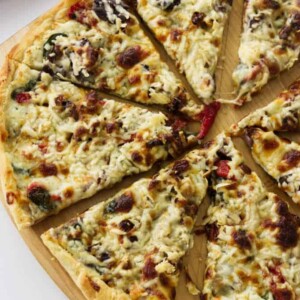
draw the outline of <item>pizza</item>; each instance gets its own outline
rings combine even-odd
[[[159,105],[171,113],[176,114],[181,114],[187,118],[198,120],[202,119],[204,107],[192,99],[182,84],[170,70],[166,63],[161,60],[159,54],[141,28],[135,16],[130,13],[127,5],[120,0],[92,0],[86,1],[62,0],[59,5],[33,23],[29,30],[31,34],[26,36],[10,53],[11,58],[27,65],[34,69],[43,70],[58,78],[121,97],[133,101],[149,105]],[[210,112],[206,116],[213,111],[215,116],[219,106],[216,102],[205,108]]]
[[[237,96],[234,100],[224,102],[234,103],[240,105],[251,100],[253,94],[259,91],[272,78],[276,76],[281,72],[291,68],[298,60],[300,52],[300,9],[299,2],[295,0],[288,1],[284,0],[249,0],[244,2],[245,10],[244,8],[243,28],[239,51],[239,63],[233,73],[233,79],[236,86]]]
[[[215,167],[208,178],[209,184],[210,207],[203,223],[208,241],[207,247],[208,251],[204,283],[201,299],[298,299],[300,295],[300,255],[299,251],[300,243],[300,218],[289,212],[288,205],[273,193],[268,193],[257,175],[246,166],[241,155],[235,148],[230,138],[220,135],[211,143],[217,156],[214,156],[214,163]]]
[[[152,112],[143,108],[102,98],[93,90],[82,89],[69,82],[57,80],[46,72],[33,70],[26,66],[9,60],[1,81],[0,90],[2,110],[1,115],[1,150],[2,160],[1,169],[3,190],[5,191],[7,204],[18,227],[29,226],[51,214],[56,213],[75,202],[93,195],[98,191],[111,186],[126,176],[149,170],[155,162],[178,156],[185,149],[197,142],[196,136],[189,133],[172,122],[162,113]]]
[[[246,141],[251,150],[253,156],[256,162],[271,176],[276,180],[280,188],[284,190],[291,197],[295,203],[300,204],[300,177],[299,173],[300,167],[300,147],[298,143],[290,140],[285,137],[279,135],[280,132],[291,132],[299,130],[300,96],[299,89],[300,83],[298,81],[291,85],[289,89],[281,93],[277,99],[265,107],[250,114],[238,123],[232,126],[231,131],[233,135],[244,135]]]
[[[153,32],[155,36],[161,43],[164,47],[169,55],[175,62],[181,73],[185,74],[189,83],[197,95],[206,103],[210,103],[216,87],[214,76],[222,42],[223,31],[231,7],[232,1],[223,0],[207,0],[203,1],[173,0],[136,0],[136,8],[138,13]]]
[[[56,228],[52,228],[41,236],[44,243],[67,271],[87,299],[174,299],[180,271],[179,266],[181,259],[192,244],[191,233],[198,208],[206,193],[207,183],[205,176],[207,170],[206,161],[200,150],[194,150],[179,160],[168,166],[152,178],[140,179],[127,189],[121,191],[111,198],[94,206],[84,213]]]

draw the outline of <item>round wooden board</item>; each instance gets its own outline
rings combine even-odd
[[[97,203],[113,195],[121,189],[129,185],[141,177],[149,176],[157,171],[157,167],[152,171],[142,175],[125,179],[122,183],[117,185],[113,188],[99,193],[93,197],[66,209],[56,216],[51,217],[36,225],[31,228],[20,231],[21,235],[36,258],[69,299],[84,300],[84,297],[73,282],[68,275],[60,265],[51,255],[45,247],[40,239],[40,235],[50,227],[57,226],[66,221],[77,214],[82,212]],[[229,20],[228,25],[225,31],[222,54],[216,75],[217,89],[216,97],[229,98],[233,97],[232,91],[233,89],[231,77],[232,72],[238,61],[237,51],[238,51],[241,28],[243,8],[243,0],[237,0],[233,5]],[[241,108],[223,105],[219,113],[215,123],[206,140],[209,140],[222,131],[228,129],[231,124],[237,121],[249,113],[269,103],[278,95],[280,91],[287,87],[300,76],[299,64],[297,64],[290,70],[283,73],[277,78],[271,81],[258,95],[254,97],[252,102],[248,103]],[[201,289],[202,285],[206,254],[206,241],[204,235],[194,237],[194,246],[184,258],[184,263],[188,273],[199,289]],[[268,189],[268,190],[276,193],[290,204],[291,211],[300,215],[300,207],[298,207],[282,192],[278,189],[274,180],[264,173],[262,169],[255,164],[248,149],[240,139],[235,139],[234,141],[237,147],[243,154],[246,162],[252,169],[256,171]],[[27,33],[28,25],[0,46],[0,65],[4,63],[5,56],[12,47]],[[199,299],[199,296],[193,296],[188,293],[185,284],[185,275],[183,271],[177,291],[177,300],[188,300]],[[145,30],[152,40],[160,52],[163,59],[168,63],[170,67],[183,81],[192,94],[193,94],[186,81],[183,77],[179,75],[173,63],[159,44],[150,36],[149,32],[145,27]],[[200,224],[202,218],[206,211],[208,204],[207,198],[200,208],[199,215],[196,224]],[[300,143],[300,134],[291,137]],[[1,199],[5,207],[4,197],[1,194]]]

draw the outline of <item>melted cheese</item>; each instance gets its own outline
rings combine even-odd
[[[155,0],[137,0],[137,11],[154,33],[156,37],[164,46],[169,55],[174,59],[181,72],[185,74],[189,82],[198,96],[206,102],[210,102],[215,89],[214,75],[220,50],[223,32],[230,7],[225,1],[221,3],[213,0],[200,1],[190,0],[175,1]],[[203,20],[199,21],[202,25],[195,25],[192,21],[194,14],[203,14]]]
[[[28,103],[20,103],[10,98],[12,91],[21,87],[30,79],[37,78],[39,73],[31,70],[24,65],[20,65],[17,72],[16,81],[12,82],[6,101],[5,112],[8,135],[5,145],[6,155],[11,163],[20,196],[20,202],[29,207],[29,212],[32,223],[37,221],[46,216],[57,212],[63,208],[77,201],[91,196],[101,189],[111,186],[126,176],[149,170],[156,161],[166,159],[169,154],[176,152],[168,138],[172,138],[172,128],[166,125],[167,119],[165,115],[111,100],[97,100],[100,96],[94,96],[94,106],[89,108],[89,96],[96,93],[79,88],[68,82],[51,80],[50,75],[41,72],[41,78],[32,90],[27,92],[31,98]],[[49,210],[35,204],[28,199],[28,189],[32,184],[43,186],[50,194],[53,207]],[[45,174],[40,170],[43,163],[56,167],[56,174]],[[161,144],[148,147],[147,143],[159,138]],[[183,145],[196,140],[191,136],[188,141],[182,137]],[[9,189],[8,192],[18,192]]]
[[[251,95],[259,90],[273,77],[279,74],[279,72],[286,70],[292,67],[298,59],[300,52],[300,45],[296,30],[297,26],[293,23],[300,11],[296,1],[277,0],[275,1],[251,0],[246,3],[244,15],[243,29],[239,51],[239,56],[240,62],[233,73],[233,79],[237,88],[237,99],[223,102],[233,102],[240,105],[247,101],[251,101]],[[289,32],[285,38],[284,31]]]
[[[91,208],[87,212],[65,224],[46,233],[46,239],[52,240],[69,253],[91,274],[107,283],[111,287],[119,289],[130,295],[134,299],[139,299],[143,296],[148,297],[157,291],[161,292],[167,299],[171,299],[171,291],[177,284],[179,275],[178,268],[179,261],[189,248],[191,241],[191,231],[193,226],[195,215],[188,213],[188,205],[199,206],[206,193],[207,182],[204,176],[207,170],[205,160],[200,151],[193,151],[182,159],[188,166],[185,170],[176,169],[176,163],[162,170],[152,179],[141,179],[128,188],[122,191],[110,199]],[[114,201],[118,201],[122,195],[131,195],[133,203],[132,208],[125,212],[116,211],[108,209]],[[130,231],[124,231],[120,224],[125,221],[130,221],[132,225]],[[147,279],[147,262],[150,258],[152,262],[151,271],[154,275]],[[163,275],[167,279],[166,294],[160,280]],[[189,182],[189,193],[187,197],[185,183]],[[103,253],[108,254],[108,258],[101,261]],[[134,241],[130,237],[135,237]]]

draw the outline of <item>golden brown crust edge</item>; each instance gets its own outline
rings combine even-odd
[[[81,291],[88,300],[128,300],[131,298],[124,293],[115,289],[109,287],[101,280],[97,278],[77,261],[73,257],[71,254],[64,249],[57,243],[53,239],[48,231],[40,236],[44,244],[60,263],[64,268]]]
[[[47,28],[50,28],[52,24],[56,21],[63,21],[67,11],[71,5],[79,1],[80,0],[61,0],[58,4],[41,16],[36,19],[35,21],[30,24],[27,31],[21,41],[12,48],[8,55],[9,58],[15,60],[19,62],[23,62],[24,58],[24,54],[26,50],[30,47],[39,36],[45,32]]]
[[[4,146],[7,133],[5,126],[5,116],[4,109],[8,96],[9,87],[14,77],[17,67],[17,63],[8,59],[6,59],[2,68],[0,71],[0,162],[1,160],[0,169],[0,177],[2,197],[3,202],[11,214],[16,225],[19,230],[25,227],[27,227],[33,224],[33,221],[29,212],[21,206],[20,201],[21,199],[20,194],[17,190],[17,184],[15,179],[13,175],[13,172],[10,161],[5,153]],[[7,191],[15,191],[14,195],[11,194],[9,198],[7,198]],[[7,202],[14,202],[10,204]]]

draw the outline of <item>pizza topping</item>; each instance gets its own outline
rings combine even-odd
[[[300,152],[296,150],[292,150],[288,152],[283,156],[283,159],[285,163],[286,163],[288,168],[290,168],[294,167],[298,165],[300,161]]]
[[[276,223],[276,225],[279,229],[279,231],[276,236],[276,237],[278,244],[284,248],[289,248],[294,247],[297,245],[299,237],[297,231],[300,223],[299,222],[299,218],[293,215],[290,214],[286,216],[282,216],[279,221],[279,222]]]
[[[255,127],[247,127],[249,128],[245,128],[245,132],[244,137],[247,144],[251,149],[253,145],[253,141],[252,136],[257,132],[257,128]]]
[[[163,145],[163,141],[158,138],[154,139],[153,139],[147,142],[146,145],[148,148],[152,148],[154,147]]]
[[[263,8],[268,9],[266,8],[273,9],[275,10],[280,8],[280,6],[279,2],[278,2],[275,0],[263,0],[262,2]]]
[[[134,151],[131,156],[133,161],[137,163],[141,163],[143,160],[143,158],[141,154],[138,153],[140,152]]]
[[[189,162],[186,160],[179,160],[175,162],[172,168],[172,171],[173,169],[175,175],[179,175],[184,172],[188,170],[189,168]]]
[[[129,8],[123,1],[113,0],[94,0],[93,9],[94,10],[96,14],[101,20],[106,21],[112,24],[116,23],[117,18],[121,19],[122,23],[125,23],[129,21],[129,15],[127,11]]]
[[[198,206],[193,202],[187,202],[184,206],[184,210],[186,215],[188,216],[195,217],[197,214],[198,210]]]
[[[292,292],[290,290],[286,289],[276,289],[272,290],[272,295],[273,293],[274,300],[292,300],[293,298]]]
[[[44,163],[44,162],[40,164],[39,169],[43,176],[53,176],[57,175],[57,168],[55,164],[51,163]]]
[[[211,242],[217,241],[219,233],[219,229],[216,222],[213,223],[209,224],[206,224],[205,226],[205,230],[207,238],[207,239]]]
[[[228,161],[226,160],[221,160],[219,161],[218,161],[216,165],[217,167],[217,168],[216,172],[217,176],[224,178],[228,178],[228,175],[230,171],[230,166],[229,168]]]
[[[181,0],[151,0],[153,4],[154,5],[162,9],[163,10],[168,11],[172,11],[175,6],[178,6],[181,2]]]
[[[131,193],[126,193],[122,195],[117,199],[112,201],[106,206],[106,212],[110,213],[119,212],[128,212],[132,209],[134,202],[133,198]]]
[[[146,261],[142,271],[143,272],[143,276],[144,280],[148,280],[153,279],[158,275],[156,270],[155,269],[156,265],[155,264],[151,258],[148,258]]]
[[[62,95],[59,96],[55,98],[55,103],[59,110],[59,111],[64,112],[69,116],[73,118],[76,121],[80,120],[79,119],[79,113],[75,104],[72,102],[66,99],[64,99],[66,98]]]
[[[27,197],[42,210],[48,211],[53,209],[53,205],[51,202],[51,197],[47,189],[43,186],[37,183],[33,183],[28,187],[27,192]]]
[[[22,101],[19,103],[27,102],[31,98],[30,95],[31,94],[25,93],[31,91],[36,85],[37,84],[37,80],[31,80],[24,86],[16,89],[11,93],[11,97],[16,100],[17,100],[17,96],[20,94],[24,94],[20,96],[19,97],[19,101]],[[30,97],[29,99],[24,99],[27,98]],[[23,100],[21,99],[24,98]],[[26,94],[28,95],[25,95]]]
[[[15,99],[19,104],[26,103],[30,102],[31,96],[29,93],[23,92],[22,93],[18,93],[15,98]]]
[[[171,102],[169,103],[167,108],[171,113],[175,113],[179,112],[182,107],[186,104],[186,97],[183,93],[173,98]]]
[[[121,67],[125,69],[129,69],[131,68],[138,63],[144,58],[144,54],[142,49],[141,46],[137,45],[136,46],[132,46],[127,48],[121,53],[117,56],[117,64]]]
[[[198,119],[201,123],[199,132],[198,137],[200,139],[204,138],[207,134],[214,121],[218,111],[219,110],[221,106],[219,102],[214,102],[206,106],[205,104],[205,106],[204,110],[199,114]]]
[[[129,220],[122,220],[119,224],[120,229],[124,231],[124,232],[128,232],[132,230],[134,228],[134,224]]]
[[[43,47],[43,57],[45,57],[49,58],[51,53],[54,53],[56,57],[58,57],[62,55],[58,55],[60,51],[57,47],[55,49],[55,42],[57,38],[58,37],[60,36],[67,37],[67,35],[63,33],[58,33],[51,35],[46,42]],[[53,61],[53,58],[52,59]]]
[[[238,244],[240,248],[245,249],[251,249],[251,242],[248,235],[247,234],[245,230],[240,230],[233,232],[233,235],[232,235],[235,242]]]
[[[86,9],[85,5],[81,2],[78,2],[76,3],[70,7],[70,9],[68,13],[68,17],[71,19],[77,19],[81,12],[82,11]]]
[[[181,30],[177,29],[172,29],[170,33],[170,37],[171,41],[175,42],[179,42],[181,38],[182,32]]]
[[[204,20],[206,16],[203,12],[194,12],[192,16],[192,22],[195,26],[200,27],[203,29],[207,29],[211,26],[213,25],[209,23],[208,23]]]

